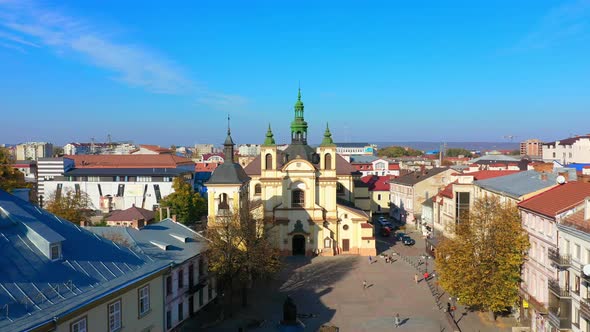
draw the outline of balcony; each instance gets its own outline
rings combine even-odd
[[[571,315],[567,315],[562,313],[558,313],[559,311],[558,307],[549,307],[549,312],[547,317],[548,317],[549,324],[558,329],[562,330],[567,330],[571,328]]]
[[[580,302],[580,310],[579,312],[581,316],[585,319],[590,320],[590,299],[581,299]]]
[[[567,269],[571,264],[571,257],[568,255],[563,255],[559,253],[559,250],[555,249],[548,249],[548,258],[552,261],[553,265],[560,269]]]
[[[561,287],[560,286],[558,281],[553,279],[549,279],[551,280],[548,280],[548,287],[550,291],[554,293],[557,297],[564,299],[565,298],[571,298],[571,296],[569,290]]]

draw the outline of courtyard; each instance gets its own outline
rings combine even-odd
[[[370,262],[368,258],[356,256],[314,257],[294,256],[285,258],[284,267],[278,276],[271,280],[258,283],[250,292],[247,307],[241,309],[236,296],[234,315],[214,324],[199,325],[187,323],[184,330],[190,331],[199,326],[206,331],[236,331],[240,328],[249,331],[274,331],[282,318],[282,306],[287,296],[291,297],[297,306],[298,315],[308,331],[315,331],[323,325],[331,325],[339,327],[341,331],[391,331],[394,326],[394,316],[399,313],[402,323],[399,329],[410,331],[454,331],[452,323],[443,309],[449,296],[441,292],[435,293],[435,277],[427,283],[423,279],[416,283],[413,276],[426,267],[432,272],[433,262],[418,265],[418,261],[424,250],[424,241],[418,233],[410,233],[416,241],[415,247],[405,247],[400,244],[393,244],[392,238],[382,238],[378,240],[378,253],[397,253],[394,263],[386,263],[380,256]],[[454,316],[462,331],[510,331],[514,321],[506,319],[495,322],[486,322],[486,314],[468,312],[459,307]],[[366,280],[368,288],[364,288],[362,282]]]

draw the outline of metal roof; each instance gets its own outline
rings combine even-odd
[[[160,222],[148,225],[140,229],[128,227],[87,227],[87,229],[99,235],[108,237],[115,234],[125,239],[131,246],[135,250],[150,256],[155,259],[170,260],[177,264],[180,264],[187,260],[197,256],[206,249],[207,245],[205,238],[199,235],[194,231],[187,227],[170,219],[166,219]]]
[[[529,170],[513,174],[484,180],[474,181],[474,184],[484,189],[503,194],[516,199],[524,195],[555,185],[558,174],[552,173],[544,173],[547,177],[543,179],[542,173],[533,170]]]
[[[367,143],[333,143],[338,147],[365,147],[370,145]]]
[[[355,156],[350,156],[350,163],[354,163],[352,164],[359,163],[371,163],[375,161],[375,160],[382,159],[380,158],[375,156],[359,155],[353,155]]]
[[[188,170],[179,168],[76,168],[64,173],[64,176],[178,176],[187,173],[192,173]]]
[[[77,226],[70,222],[59,218],[0,189],[0,206],[11,222],[2,224],[0,228],[0,289],[0,308],[8,308],[8,316],[3,309],[0,318],[0,330],[22,331],[39,326],[99,299],[118,288],[138,281],[169,266],[170,261],[154,260],[148,256],[117,245]],[[24,226],[29,226],[33,224],[43,225],[63,239],[61,246],[62,259],[54,261],[48,259],[29,237]]]
[[[250,180],[250,178],[239,164],[231,162],[225,162],[217,167],[213,172],[210,179],[206,183],[205,185],[216,184],[242,184]]]
[[[485,155],[472,159],[468,161],[469,164],[478,163],[503,162],[519,162],[520,160],[521,159],[517,158],[511,156],[499,154],[497,155]]]

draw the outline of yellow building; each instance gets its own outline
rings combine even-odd
[[[278,150],[270,126],[260,153],[244,170],[239,164],[228,161],[216,169],[207,185],[209,198],[209,222],[214,222],[216,216],[225,211],[236,211],[249,207],[248,201],[259,201],[266,228],[278,249],[285,255],[319,255],[330,256],[340,254],[375,255],[376,251],[372,225],[368,224],[369,216],[356,202],[355,198],[359,193],[355,188],[355,182],[360,181],[360,174],[345,159],[338,155],[328,127],[326,127],[323,140],[319,147],[314,149],[307,144],[307,133],[308,125],[303,116],[304,107],[300,91],[295,106],[295,117],[291,124],[291,144],[283,151]],[[225,145],[225,155],[233,155],[233,142],[228,129]]]

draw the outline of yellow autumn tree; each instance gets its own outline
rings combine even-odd
[[[90,197],[84,191],[76,192],[72,189],[68,189],[63,192],[54,191],[46,203],[45,208],[48,211],[64,219],[79,225],[81,221],[89,221],[92,211],[92,203]]]
[[[519,284],[521,280],[521,267],[524,262],[529,245],[528,235],[521,225],[521,218],[516,206],[503,204],[495,197],[489,197],[474,202],[467,221],[457,226],[454,239],[445,238],[437,250],[436,264],[440,285],[449,293],[458,298],[460,303],[476,309],[490,311],[495,313],[502,312],[517,302]]]

